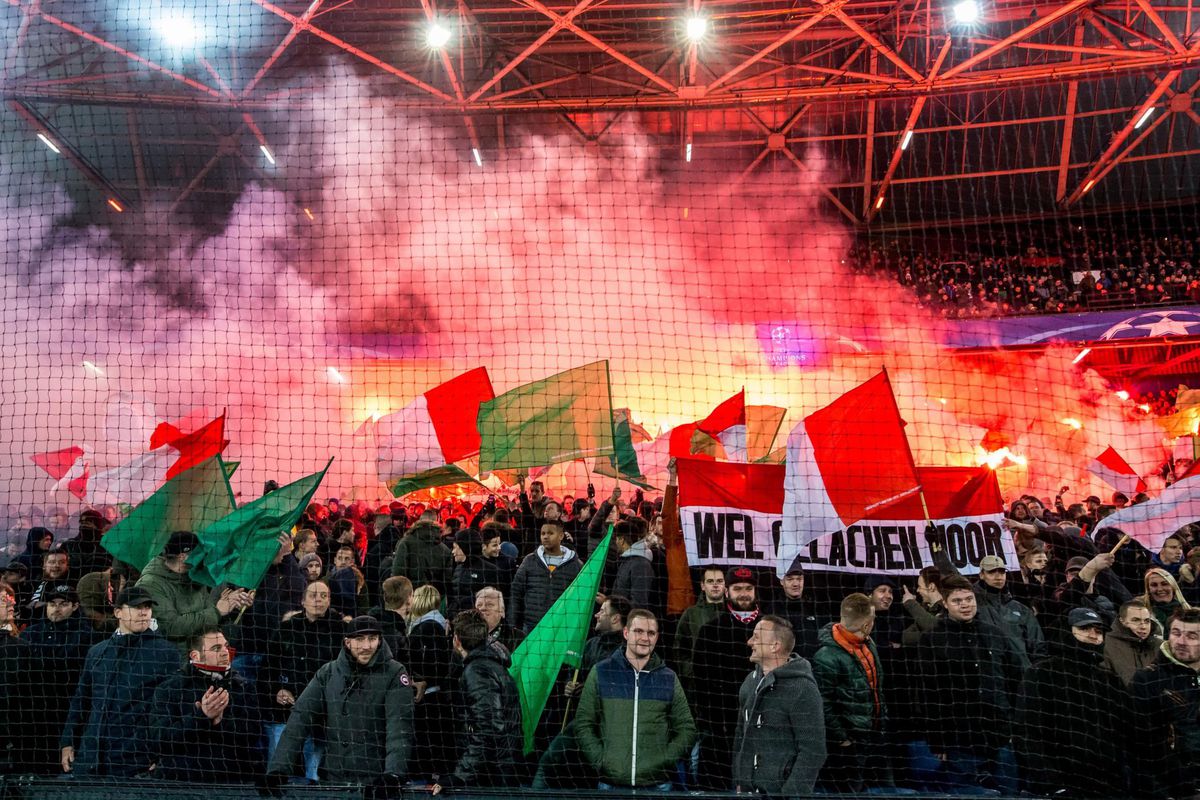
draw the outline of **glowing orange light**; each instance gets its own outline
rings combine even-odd
[[[310,208],[305,207],[303,210],[305,214],[309,220],[315,220],[315,217],[313,213]]]
[[[1067,426],[1075,430],[1080,430],[1083,426],[1079,419],[1068,417],[1060,420],[1062,424]]]
[[[122,205],[114,198],[107,198],[107,204],[117,212],[119,213],[123,213],[124,209]]]

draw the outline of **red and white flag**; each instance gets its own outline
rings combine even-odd
[[[1098,522],[1097,528],[1115,528],[1130,536],[1154,553],[1159,552],[1165,539],[1189,523],[1200,521],[1200,476],[1181,479],[1165,489],[1158,496],[1147,501],[1118,510]]]
[[[224,436],[224,428],[225,416],[224,411],[220,416],[190,433],[184,433],[172,423],[163,422],[157,426],[151,436],[150,447],[152,451],[164,447],[169,447],[179,455],[165,472],[164,481],[172,479],[183,472],[221,453],[230,442]]]
[[[386,483],[444,467],[479,453],[481,439],[477,424],[480,405],[495,397],[486,368],[481,367],[465,373],[427,391],[401,410],[381,417],[374,425],[378,449],[377,464],[379,478]]]
[[[1090,472],[1118,491],[1123,493],[1130,497],[1146,490],[1147,485],[1137,473],[1113,447],[1110,446],[1088,465]]]
[[[57,451],[35,454],[30,457],[32,462],[57,481],[51,490],[51,495],[64,488],[80,499],[85,499],[89,477],[90,463],[90,454],[83,446],[74,446]]]
[[[787,447],[781,557],[793,558],[806,543],[846,526],[919,491],[920,481],[904,430],[904,426],[886,372],[882,372],[806,418],[790,434]]]

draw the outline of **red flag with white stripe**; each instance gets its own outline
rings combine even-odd
[[[1137,473],[1113,447],[1110,446],[1088,465],[1090,472],[1118,491],[1131,497],[1135,494],[1146,491],[1147,485]]]
[[[30,457],[31,461],[50,475],[57,482],[51,490],[52,494],[60,489],[64,488],[80,499],[85,499],[89,473],[89,455],[83,447],[73,446],[57,451],[35,454]]]

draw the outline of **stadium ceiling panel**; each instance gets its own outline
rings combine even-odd
[[[169,195],[172,204],[236,195],[248,180],[271,181],[272,144],[286,128],[289,111],[319,100],[321,89],[347,75],[367,76],[375,93],[406,113],[423,114],[461,136],[463,158],[483,164],[522,131],[557,131],[600,147],[617,132],[636,124],[680,163],[748,176],[759,170],[806,170],[815,154],[839,167],[821,179],[830,211],[861,227],[901,228],[919,222],[1031,217],[1195,200],[1194,174],[1199,148],[1194,94],[1200,86],[1200,21],[1190,0],[1079,0],[743,2],[739,0],[568,0],[440,0],[227,0],[209,5],[156,3],[160,16],[139,12],[136,1],[6,0],[0,8],[7,43],[1,89],[12,115],[5,123],[47,138],[111,208]]]

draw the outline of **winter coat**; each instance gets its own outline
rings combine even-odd
[[[45,617],[26,628],[21,637],[27,644],[27,677],[37,689],[25,698],[28,723],[24,735],[30,766],[37,772],[61,773],[58,744],[72,696],[79,681],[88,652],[102,638],[78,612],[66,620],[55,624]]]
[[[516,683],[508,673],[509,659],[496,649],[485,644],[467,654],[459,684],[459,741],[463,749],[449,780],[439,781],[446,787],[506,785],[514,778],[523,745],[521,708]]]
[[[606,784],[624,787],[647,787],[670,781],[676,763],[688,754],[698,734],[679,680],[657,655],[652,655],[644,669],[636,670],[621,650],[600,663],[589,675],[582,692],[575,721],[576,738],[581,751]]]
[[[291,706],[280,706],[275,699],[279,691],[286,689],[297,698],[321,666],[337,657],[344,636],[345,624],[332,610],[312,622],[302,613],[281,624],[271,642],[260,671],[259,684],[264,694],[262,701],[266,721],[280,724],[287,721]]]
[[[427,584],[433,585],[443,597],[447,596],[452,580],[454,564],[452,553],[441,541],[441,527],[431,522],[419,522],[411,528],[397,546],[392,561],[391,576],[407,576],[415,587]]]
[[[1153,664],[1135,674],[1130,689],[1134,703],[1134,742],[1136,763],[1134,789],[1139,796],[1193,797],[1199,784],[1196,767],[1200,759],[1200,673],[1174,659],[1167,641],[1160,646],[1160,656]]]
[[[469,610],[474,608],[475,596],[482,589],[490,586],[498,589],[504,594],[508,588],[506,577],[495,560],[478,555],[467,556],[466,561],[455,566],[453,576],[453,586],[449,600],[451,611]]]
[[[383,636],[390,648],[394,659],[405,665],[409,665],[411,661],[409,655],[407,622],[401,615],[392,610],[386,609],[381,606],[375,606],[368,611],[368,615],[376,619],[380,624],[383,631]]]
[[[613,655],[616,650],[624,648],[625,644],[622,630],[594,636],[588,639],[585,644],[580,663],[580,673],[581,679],[585,679],[587,674],[598,664]]]
[[[203,671],[190,664],[160,685],[154,695],[150,737],[157,756],[156,776],[169,780],[203,783],[234,783],[251,781],[262,774],[265,758],[258,745],[262,734],[262,714],[254,686],[233,669],[223,673]],[[210,687],[227,691],[230,699],[219,724],[214,724],[196,705]]]
[[[1132,718],[1128,695],[1117,676],[1103,668],[1103,646],[1081,644],[1068,634],[1052,638],[1049,647],[1050,654],[1038,660],[1025,674],[1019,703],[1018,735],[1014,737],[1027,790],[1052,797],[1059,792],[1088,797],[1107,797],[1124,795],[1122,770],[1127,743],[1125,739]]]
[[[717,618],[700,629],[693,648],[694,703],[701,728],[706,734],[713,734],[715,739],[730,740],[736,724],[738,693],[749,664],[750,649],[747,643],[761,614],[745,622],[740,621],[726,609]]]
[[[875,644],[869,637],[865,643],[875,661],[879,704],[877,709],[873,692],[863,667],[857,659],[838,644],[833,635],[834,623],[829,623],[821,629],[819,636],[821,646],[812,660],[812,671],[820,691],[824,710],[824,727],[828,741],[835,746],[844,741],[854,741],[873,731],[880,730],[885,714],[883,695],[884,673]]]
[[[610,594],[623,596],[630,600],[634,608],[654,609],[655,574],[653,564],[653,555],[644,539],[633,544],[619,557],[616,577],[612,585]]]
[[[771,605],[771,613],[782,617],[791,623],[795,639],[794,653],[810,661],[820,647],[819,635],[822,625],[814,610],[814,604],[801,598],[795,599],[786,598]]]
[[[11,629],[0,629],[0,714],[5,722],[5,735],[0,738],[0,775],[18,773],[30,760],[36,760],[36,742],[32,748],[26,738],[31,731],[30,726],[32,710],[27,706],[33,687],[33,677],[29,671],[29,644],[14,635]]]
[[[1158,658],[1163,639],[1154,629],[1145,640],[1140,640],[1118,619],[1105,637],[1103,663],[1105,667],[1119,678],[1126,688],[1130,685],[1136,672],[1155,662]]]
[[[734,741],[733,782],[744,791],[750,790],[776,798],[786,798],[810,795],[826,756],[822,701],[811,667],[805,659],[793,656],[792,660],[764,675],[759,665],[745,679],[739,691],[739,712]]]
[[[262,655],[266,653],[271,639],[287,612],[300,609],[307,582],[294,556],[289,554],[278,564],[271,565],[255,593],[254,603],[244,613],[240,623],[233,632],[237,636],[232,643],[239,653]]]
[[[1045,641],[1043,632],[1031,608],[1013,599],[1011,593],[1006,590],[996,590],[979,580],[974,586],[978,607],[978,618],[1005,634],[1021,659],[1022,667],[1026,668],[1032,660],[1045,654]]]
[[[150,593],[156,602],[154,613],[159,632],[182,649],[187,647],[188,639],[206,627],[218,625],[221,619],[209,588],[193,581],[189,575],[176,573],[167,568],[164,558],[160,555],[149,562],[136,584]]]
[[[1011,735],[1011,724],[1023,670],[1022,656],[1015,649],[1011,638],[977,617],[968,623],[945,617],[922,639],[919,665],[923,686],[924,718],[936,722],[928,727],[928,740],[936,753],[955,748],[971,749],[980,755],[1007,744]]]
[[[89,650],[79,682],[71,701],[59,748],[72,747],[76,750],[73,774],[79,777],[119,776],[130,777],[148,769],[154,757],[148,734],[152,698],[157,687],[177,673],[181,664],[180,651],[158,632],[148,631],[138,634],[123,634],[119,632]]]
[[[673,664],[678,673],[690,700],[695,701],[696,697],[692,684],[693,672],[692,658],[696,637],[703,626],[712,621],[724,610],[724,602],[710,603],[702,594],[696,604],[686,609],[678,621],[674,637],[675,654]]]
[[[387,643],[381,640],[379,648],[367,665],[360,665],[343,646],[336,659],[321,667],[298,699],[268,768],[268,772],[290,774],[307,738],[316,731],[323,731],[325,752],[321,767],[323,778],[332,782],[366,783],[384,774],[404,777],[408,771],[408,759],[414,736],[412,681],[404,667],[392,659]]]
[[[543,618],[548,610],[579,573],[582,567],[581,562],[569,548],[564,547],[565,560],[551,572],[545,560],[544,548],[539,546],[536,551],[526,556],[513,579],[507,610],[507,618],[517,629],[527,633]]]

